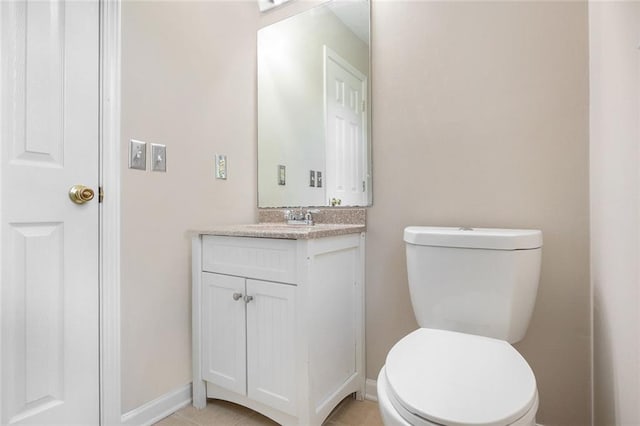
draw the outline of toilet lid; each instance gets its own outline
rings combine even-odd
[[[491,338],[433,329],[421,328],[407,335],[392,348],[387,357],[385,366],[390,395],[405,410],[414,415],[435,423],[450,425],[505,425],[513,422],[524,415],[535,403],[537,392],[534,374],[522,356],[507,342]]]

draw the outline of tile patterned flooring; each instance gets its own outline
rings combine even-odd
[[[275,422],[260,414],[247,408],[225,401],[209,399],[206,408],[199,410],[190,405],[155,424],[157,426],[210,426],[214,425],[227,426],[278,426]],[[328,418],[324,425],[329,426],[383,426],[378,409],[377,403],[370,401],[358,401],[348,396],[338,406]]]

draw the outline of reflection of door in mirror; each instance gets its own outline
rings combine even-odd
[[[330,203],[335,199],[342,205],[363,205],[367,204],[366,165],[366,110],[366,99],[367,77],[329,48],[324,46],[325,103],[326,147],[326,195]]]

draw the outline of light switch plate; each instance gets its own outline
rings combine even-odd
[[[316,185],[316,174],[314,170],[310,170],[309,177],[309,186],[311,187],[315,187]]]
[[[278,165],[278,185],[286,185],[286,166],[284,165]]]
[[[166,146],[161,144],[157,144],[151,143],[151,171],[166,172]]]
[[[227,156],[225,155],[215,155],[215,175],[216,179],[227,179]]]
[[[323,184],[322,176],[322,172],[320,171],[316,171],[316,187],[318,188],[322,188]]]
[[[129,168],[139,170],[146,170],[146,143],[144,142],[131,139],[129,148]]]

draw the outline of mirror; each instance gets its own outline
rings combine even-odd
[[[334,0],[258,30],[258,207],[331,206],[370,206],[372,199],[369,81],[370,73],[370,9],[368,0]]]

